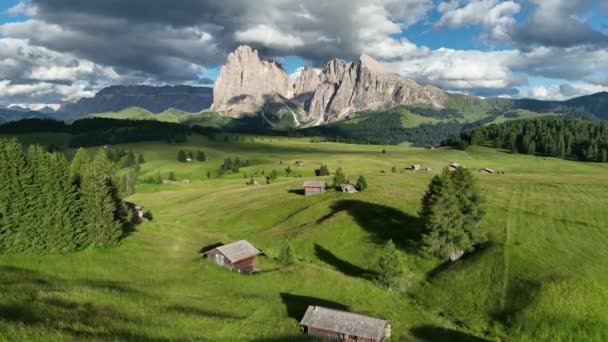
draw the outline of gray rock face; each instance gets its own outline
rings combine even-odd
[[[303,108],[304,111],[308,112],[315,91],[320,83],[320,78],[318,74],[313,69],[309,67],[305,67],[300,74],[296,80],[293,86],[293,97],[292,101],[297,105]]]
[[[230,116],[238,116],[243,113],[256,113],[264,103],[264,98],[277,95],[287,98],[291,98],[292,94],[288,76],[281,66],[274,62],[264,61],[260,59],[258,52],[247,46],[241,46],[228,56],[226,64],[221,69],[214,86],[212,110],[221,112]]]
[[[233,117],[237,117],[244,113],[261,112],[266,115],[275,109],[281,113],[291,113],[298,125],[318,125],[341,120],[358,111],[371,110],[400,105],[414,105],[421,104],[441,107],[448,96],[439,88],[428,86],[421,86],[392,72],[367,55],[362,55],[356,63],[350,64],[338,59],[327,62],[319,76],[312,68],[304,68],[292,87],[289,84],[288,75],[278,64],[261,60],[257,52],[246,46],[242,46],[228,56],[227,62],[222,68],[214,88],[214,101],[212,109]],[[285,106],[290,107],[286,112]],[[268,102],[274,104],[269,107]]]
[[[424,104],[441,108],[447,96],[440,88],[428,86],[421,86],[390,71],[369,56],[363,54],[358,61],[348,66],[343,62],[332,60],[325,67],[321,76],[322,83],[315,92],[309,111],[308,116],[318,124],[342,120],[352,113],[365,110],[370,110],[401,105],[407,105]]]

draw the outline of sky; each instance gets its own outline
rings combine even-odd
[[[171,0],[0,0],[0,106],[21,105],[36,109],[46,105],[56,108],[62,103],[93,95],[104,86],[120,84],[186,84],[196,86],[211,86],[228,54],[240,45],[252,45],[265,58],[279,61],[293,77],[304,65],[320,68],[333,57],[353,62],[364,52],[399,74],[423,84],[435,85],[447,91],[486,97],[530,97],[540,99],[560,100],[608,90],[608,0],[331,0]]]

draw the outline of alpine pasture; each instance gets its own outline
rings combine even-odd
[[[608,165],[512,154],[483,147],[472,147],[464,151],[440,148],[432,150],[405,146],[354,145],[265,136],[223,135],[212,141],[194,134],[185,144],[143,143],[111,146],[143,154],[146,162],[141,165],[140,180],[160,173],[165,180],[172,170],[178,181],[188,179],[190,184],[137,184],[136,193],[126,199],[144,206],[154,218],[141,224],[114,249],[90,249],[69,255],[0,255],[0,341],[36,340],[61,341],[105,340],[180,341],[286,341],[303,339],[297,325],[309,304],[340,308],[391,320],[394,341],[544,340],[561,341],[603,341],[608,339],[608,208]],[[432,176],[453,161],[474,171],[485,199],[487,213],[483,222],[490,241],[453,264],[424,254],[418,243],[423,230],[418,214],[421,198]],[[198,252],[205,246],[245,239],[264,252],[258,259],[259,274],[243,276],[202,259]],[[331,185],[331,176],[316,178],[314,170],[325,163],[333,173],[339,166],[353,183],[363,174],[370,188],[352,195],[331,190],[323,194],[304,197],[301,192],[304,179],[326,180]],[[388,291],[375,283],[378,253],[389,238],[394,241],[407,267],[399,288]],[[226,157],[251,162],[237,173],[209,179],[206,171],[214,172]],[[276,261],[282,242],[287,238],[295,248],[296,262],[285,267]],[[204,151],[209,161],[179,163],[178,151]],[[475,172],[483,166],[498,170],[498,174],[480,175]],[[275,169],[280,178],[268,185],[263,178]],[[432,170],[412,172],[404,169],[415,163]],[[246,185],[255,173],[260,185]],[[293,171],[291,178],[284,175],[288,165]]]

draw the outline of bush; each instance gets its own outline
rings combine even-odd
[[[368,185],[366,180],[364,176],[360,176],[357,181],[356,188],[357,190],[362,192],[368,188]]]

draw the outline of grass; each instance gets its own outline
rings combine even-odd
[[[36,256],[0,255],[0,340],[52,340],[65,341],[104,340],[180,341],[184,340],[259,341],[300,340],[298,322],[308,304],[335,306],[391,320],[395,340],[452,341],[495,339],[526,341],[606,340],[608,336],[608,277],[605,266],[608,261],[608,197],[608,165],[519,155],[478,147],[463,151],[448,149],[421,149],[404,146],[370,146],[310,142],[306,139],[249,136],[211,141],[195,135],[185,144],[173,145],[150,143],[119,146],[144,155],[143,176],[174,171],[179,179],[190,179],[191,184],[163,185],[138,184],[138,193],[128,198],[150,209],[155,220],[144,223],[117,248],[105,250],[91,249],[76,254]],[[418,215],[420,199],[432,175],[453,160],[473,170],[486,166],[506,173],[478,176],[488,206],[483,224],[488,230],[491,242],[454,264],[445,264],[421,251],[419,241],[422,227]],[[246,238],[267,254],[259,259],[260,274],[245,277],[201,260],[196,252],[206,245]],[[305,198],[295,191],[323,163],[333,170],[340,165],[351,180],[365,174],[370,190],[355,194],[328,193]],[[380,290],[373,281],[379,249],[391,237],[397,245],[408,269],[405,292]],[[208,181],[206,171],[216,169],[226,157],[251,160],[252,164],[239,173]],[[291,239],[299,261],[285,268],[274,261],[283,238]],[[269,172],[275,168],[281,176],[273,185],[247,186],[242,173]],[[177,163],[179,149],[195,152],[201,148],[210,158],[209,162]],[[431,173],[403,171],[411,163],[431,167]],[[288,164],[303,178],[287,178],[282,171]],[[304,166],[294,166],[295,159],[304,161]],[[399,172],[390,172],[394,164]]]

